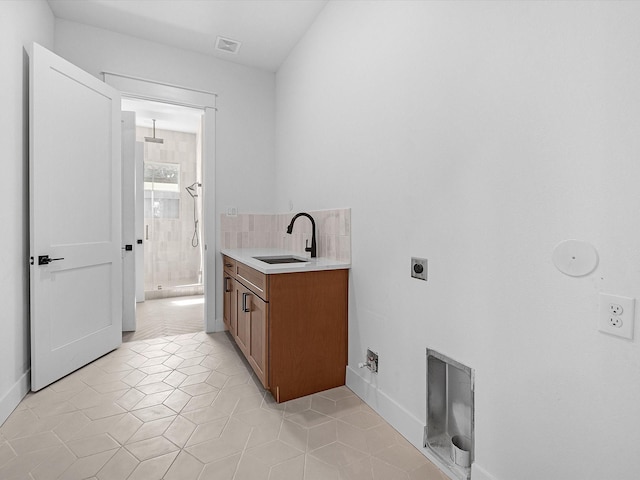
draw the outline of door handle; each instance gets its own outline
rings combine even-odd
[[[42,255],[38,256],[38,265],[47,265],[52,262],[55,261],[64,260],[64,258],[63,257],[59,258],[50,258],[49,255]]]
[[[247,297],[248,297],[252,294],[247,293],[243,293],[242,306],[242,311],[245,312],[251,312],[250,307],[247,306]]]
[[[229,277],[225,277],[225,292],[231,292],[231,289],[229,287],[230,282],[228,282],[232,279]]]

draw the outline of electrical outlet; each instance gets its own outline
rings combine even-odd
[[[618,316],[611,316],[608,321],[609,326],[611,326],[617,328],[621,328],[623,325],[623,323],[620,317]]]
[[[412,257],[411,260],[411,276],[414,278],[426,281],[427,279],[427,259]]]
[[[600,293],[600,306],[598,327],[599,331],[612,335],[618,336],[629,339],[633,339],[633,330],[635,318],[635,311],[634,313],[635,302],[634,298],[625,297],[602,293]]]
[[[618,316],[616,315],[620,315],[623,313],[623,309],[622,306],[614,303],[610,303],[612,304],[609,304],[609,309],[611,313],[612,314]]]

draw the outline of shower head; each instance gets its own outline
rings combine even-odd
[[[164,140],[160,138],[156,138],[155,128],[155,124],[156,120],[154,118],[153,121],[153,137],[143,137],[145,138],[145,142],[158,143],[163,144],[164,142]]]

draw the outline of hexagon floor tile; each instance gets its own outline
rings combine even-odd
[[[0,478],[4,480],[96,479],[103,480],[168,479],[192,480],[447,480],[446,476],[345,386],[278,405],[262,387],[227,333],[208,334],[198,332],[126,342],[118,349],[36,393],[30,392],[0,428]]]

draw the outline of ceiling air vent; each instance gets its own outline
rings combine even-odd
[[[228,53],[237,54],[241,45],[241,43],[237,41],[231,39],[218,36],[216,42],[216,49],[223,51]]]

